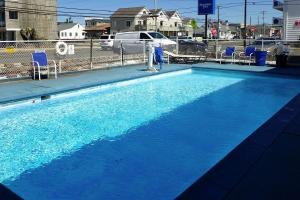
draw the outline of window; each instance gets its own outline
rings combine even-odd
[[[71,33],[70,31],[69,36],[72,37],[72,32]]]
[[[138,25],[142,25],[142,21],[138,21]]]
[[[163,21],[160,21],[160,26],[163,26]]]
[[[78,35],[77,31],[75,34],[76,38]]]
[[[60,34],[62,38],[64,35],[64,33],[62,31],[61,34]]]
[[[131,21],[126,21],[126,25],[127,27],[131,27]]]
[[[9,19],[18,19],[18,11],[9,11]]]
[[[144,40],[148,40],[151,39],[147,34],[143,33],[140,34],[140,39]]]
[[[82,36],[85,36],[85,33],[83,31]]]
[[[160,33],[156,32],[149,32],[149,35],[154,38],[157,39],[163,39],[166,37]]]
[[[178,25],[178,23],[176,21],[174,25],[176,28]]]
[[[147,20],[144,20],[143,23],[144,26],[148,25],[147,24]]]

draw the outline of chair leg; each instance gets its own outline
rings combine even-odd
[[[33,66],[33,79],[36,80],[36,73],[35,66]]]
[[[41,80],[41,71],[39,66],[38,68],[39,80]]]

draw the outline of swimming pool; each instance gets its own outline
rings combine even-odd
[[[34,104],[28,103],[0,109],[0,181],[26,199],[173,199],[226,155],[299,92],[300,80],[277,77],[269,77],[240,73],[207,70],[187,70],[106,85],[65,94],[53,96],[51,99]]]

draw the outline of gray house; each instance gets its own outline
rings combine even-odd
[[[0,7],[2,8],[0,12],[0,40],[2,41],[9,40],[7,41],[22,40],[23,38],[21,34],[20,35],[21,30],[35,30],[35,35],[37,39],[57,39],[57,21],[56,12],[57,0],[46,0],[48,1],[40,0],[20,0],[16,1],[6,0],[0,0]]]
[[[147,25],[147,19],[149,16],[149,10],[144,7],[133,7],[129,8],[121,8],[116,11],[111,17],[111,32],[114,34],[118,32],[135,31],[138,27],[139,26],[143,25]]]

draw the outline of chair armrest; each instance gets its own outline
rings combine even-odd
[[[48,60],[48,62],[52,62],[54,66],[55,65],[56,67],[56,61],[54,60]]]
[[[34,64],[37,64],[37,67],[40,67],[39,62],[36,61],[32,61],[32,64],[35,68]]]

